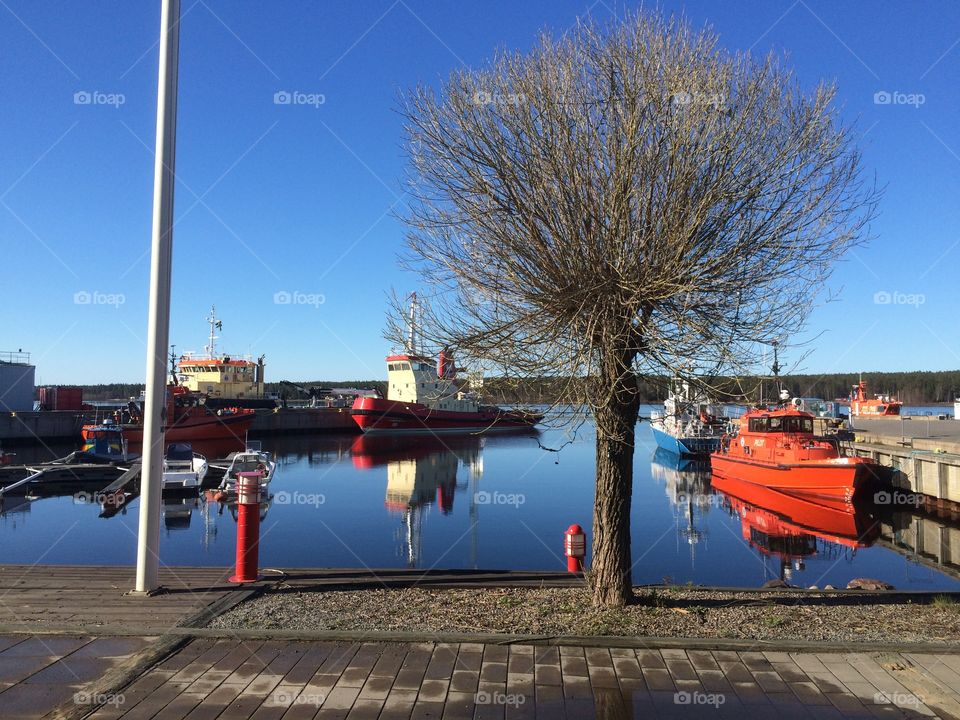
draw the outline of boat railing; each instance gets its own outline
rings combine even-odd
[[[30,352],[25,353],[21,351],[0,351],[0,362],[15,364],[30,365]]]

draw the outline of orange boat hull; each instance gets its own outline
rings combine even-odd
[[[782,492],[830,500],[844,504],[852,503],[855,493],[867,482],[862,463],[838,463],[822,462],[779,464],[743,459],[715,452],[711,457],[712,472],[719,477],[748,482]]]

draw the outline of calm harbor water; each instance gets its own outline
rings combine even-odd
[[[261,567],[393,567],[563,570],[562,532],[575,521],[590,530],[593,497],[593,430],[583,426],[574,441],[555,454],[539,446],[558,447],[568,438],[560,431],[479,437],[403,437],[319,436],[264,440],[264,448],[275,452],[279,466],[262,511]],[[911,523],[912,514],[867,507],[855,513],[833,511],[749,487],[713,486],[708,468],[657,453],[647,424],[638,425],[632,524],[635,583],[671,582],[753,587],[780,576],[801,586],[832,584],[840,588],[854,577],[879,578],[903,589],[960,589],[960,580],[920,563],[906,550],[891,549]],[[69,493],[53,497],[4,499],[0,522],[1,562],[12,563],[134,564],[139,505],[137,497],[113,517],[101,517],[101,507]],[[165,565],[232,566],[236,534],[235,508],[205,496],[165,497],[160,556]]]

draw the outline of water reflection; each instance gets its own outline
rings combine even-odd
[[[569,446],[563,433],[545,432],[539,443],[528,434],[479,436],[298,436],[265,439],[264,448],[274,453],[280,469],[262,503],[262,563],[276,567],[397,567],[543,570],[563,568],[562,531],[574,521],[590,531],[595,453],[591,428],[585,426],[580,438]],[[844,585],[854,577],[877,577],[901,588],[954,589],[960,554],[960,523],[955,519],[936,517],[908,508],[884,514],[873,508],[848,509],[814,505],[768,490],[713,481],[707,465],[653,452],[653,443],[638,433],[631,526],[637,583],[672,581],[753,587],[778,576],[798,585]],[[134,563],[140,498],[133,492],[112,508],[97,501],[110,479],[101,482],[50,484],[0,498],[0,541],[6,562]],[[215,490],[220,479],[212,472],[200,494],[164,495],[161,550],[163,563],[227,567],[235,560],[236,507]],[[242,444],[196,444],[195,449],[216,462]],[[76,447],[58,448],[52,456],[63,457]],[[546,453],[539,445],[564,449],[558,453]]]
[[[387,476],[385,506],[392,514],[401,518],[401,527],[394,537],[403,547],[402,554],[408,567],[418,567],[422,556],[423,523],[425,516],[435,504],[443,515],[452,514],[454,507],[454,499],[458,490],[465,491],[470,486],[469,518],[472,535],[471,566],[476,567],[477,486],[483,474],[482,451],[485,439],[474,435],[460,437],[364,435],[356,438],[351,447],[353,466],[366,471],[386,464]],[[461,464],[469,470],[469,482],[458,482],[458,471]]]
[[[706,516],[714,505],[738,522],[741,538],[762,560],[767,576],[790,583],[795,573],[805,570],[807,561],[815,556],[820,559],[851,563],[858,550],[870,547],[881,535],[881,510],[869,504],[853,506],[836,501],[802,498],[743,481],[711,475],[709,461],[685,459],[658,449],[651,464],[651,476],[663,484],[677,519],[677,531],[690,547],[691,566],[695,558],[695,547],[706,538]],[[887,513],[889,519],[894,518],[894,513]]]
[[[689,547],[691,567],[695,567],[697,545],[705,541],[708,533],[704,520],[712,505],[711,476],[709,460],[705,459],[684,458],[658,447],[651,463],[651,475],[655,481],[663,483],[666,495],[674,511],[678,535]]]
[[[713,477],[713,487],[724,499],[724,507],[730,515],[740,520],[742,539],[765,560],[772,559],[775,565],[775,577],[786,582],[791,580],[795,572],[805,570],[807,559],[817,556],[839,562],[851,562],[859,549],[869,547],[880,537],[880,520],[871,507],[824,503],[789,495],[757,485],[728,478]]]

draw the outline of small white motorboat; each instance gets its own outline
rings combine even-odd
[[[190,443],[172,443],[168,446],[164,460],[163,483],[163,490],[178,490],[196,488],[200,487],[208,471],[208,463],[204,456],[194,452]]]
[[[276,470],[276,462],[272,457],[271,453],[262,450],[259,442],[248,442],[245,450],[229,455],[230,463],[224,473],[220,486],[220,491],[235,492],[238,473],[243,472],[262,472],[261,487],[264,487],[270,483]]]

